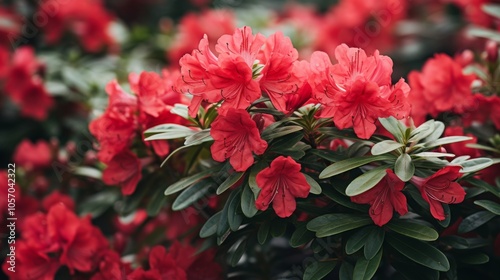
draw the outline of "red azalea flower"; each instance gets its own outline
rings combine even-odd
[[[278,216],[282,218],[290,217],[296,208],[296,197],[304,198],[308,196],[310,190],[310,186],[307,182],[305,177],[300,171],[302,166],[289,157],[279,156],[271,162],[271,165],[258,173],[256,178],[257,184],[261,190],[255,204],[257,209],[265,211],[272,202],[273,204],[273,208]]]
[[[458,166],[446,166],[427,178],[421,178],[414,176],[411,181],[420,191],[424,200],[430,204],[430,210],[433,217],[439,220],[444,220],[445,218],[444,211],[441,203],[452,204],[461,203],[464,199],[466,193],[459,183],[453,181],[461,177],[460,171],[462,167]]]
[[[42,26],[46,39],[49,44],[55,44],[59,42],[65,31],[69,31],[78,37],[84,49],[90,52],[99,52],[104,46],[115,49],[117,46],[115,41],[109,33],[113,18],[105,9],[101,0],[88,0],[79,2],[69,1],[62,3],[58,0],[48,0],[42,2],[37,13],[46,14],[46,11],[53,11],[48,18],[48,22]]]
[[[170,252],[167,253],[166,249],[161,246],[155,246],[151,251],[149,257],[149,261],[151,270],[156,270],[162,279],[179,279],[177,280],[187,279],[185,268],[181,268]],[[188,256],[188,259],[193,257],[192,256]]]
[[[165,92],[164,84],[161,78],[157,73],[151,72],[142,72],[139,78],[136,92],[138,96],[139,105],[139,109],[145,113],[153,117],[158,117],[159,113],[165,109],[166,106],[159,97]]]
[[[0,79],[4,79],[7,75],[9,70],[10,56],[9,50],[7,48],[0,46]]]
[[[356,203],[363,204],[371,204],[369,212],[370,216],[376,225],[382,226],[391,220],[394,210],[401,215],[408,213],[406,196],[401,192],[405,185],[406,184],[396,176],[392,170],[386,169],[387,174],[379,183],[369,190],[361,194],[351,197],[351,200]]]
[[[107,250],[101,257],[98,266],[98,273],[94,274],[91,280],[120,280],[127,279],[127,276],[131,271],[130,265],[122,263],[119,255],[115,252],[111,250]]]
[[[134,192],[138,182],[139,182],[142,177],[141,170],[142,170],[140,161],[135,154],[125,149],[124,151],[114,156],[108,164],[107,168],[103,171],[103,180],[106,184],[111,185],[120,185],[121,187],[122,194],[126,195],[130,195]]]
[[[328,56],[323,53],[314,53],[311,59],[311,79],[313,83],[313,97],[319,101],[323,106],[321,117],[333,117],[335,125],[341,129],[353,127],[357,136],[367,140],[376,130],[376,122],[379,117],[386,117],[393,116],[401,120],[409,114],[410,106],[407,99],[409,88],[402,78],[395,86],[391,86],[392,60],[388,57],[379,55],[378,50],[369,58],[363,50],[349,47],[344,44],[337,47],[335,51],[335,56],[339,63],[332,66]]]
[[[8,262],[8,256],[2,266],[4,273],[8,275],[10,280],[53,280],[57,271],[61,265],[57,260],[40,251],[35,248],[29,246],[24,242],[16,242],[16,247],[15,272],[9,271],[10,264]]]
[[[463,67],[457,62],[450,57],[444,54],[436,54],[433,58],[427,61],[424,66],[421,73],[415,72],[410,73],[410,84],[412,92],[409,97],[412,104],[415,104],[412,114],[416,114],[419,121],[421,121],[423,116],[428,113],[436,117],[438,112],[452,111],[458,113],[462,113],[473,104],[473,96],[471,92],[471,85],[475,78],[474,75],[467,75],[463,74]]]
[[[104,114],[92,121],[89,125],[89,129],[92,135],[96,138],[100,145],[100,149],[98,153],[98,159],[105,163],[109,163],[114,156],[129,147],[136,133],[137,125],[136,113],[137,111],[137,97],[126,93],[115,80],[106,85],[106,91],[109,96],[109,104]]]
[[[5,90],[15,104],[20,106],[22,115],[40,120],[44,120],[47,116],[47,111],[52,107],[54,102],[51,96],[47,93],[42,80],[39,74],[43,69],[43,64],[36,59],[33,48],[25,46],[17,49],[14,54],[8,70],[5,86]]]
[[[261,96],[261,91],[258,82],[253,79],[252,65],[248,65],[243,56],[221,54],[218,58],[218,66],[212,65],[209,69],[210,81],[214,89],[219,92],[219,99],[224,101],[219,110],[219,115],[225,115],[229,108],[242,109],[246,109],[250,104]]]
[[[44,198],[42,202],[42,206],[45,211],[49,211],[50,208],[55,205],[61,203],[65,205],[68,210],[74,211],[75,207],[75,204],[73,200],[70,196],[63,194],[59,191],[58,190],[54,191],[49,195]]]
[[[181,19],[178,26],[178,30],[167,54],[170,62],[177,62],[183,55],[192,51],[198,44],[201,38],[205,35],[211,38],[218,38],[225,34],[233,34],[235,27],[235,20],[232,11],[228,10],[206,10],[198,14],[192,13],[188,14]],[[211,50],[215,50],[215,42],[208,46]]]
[[[303,84],[296,72],[297,70],[294,66],[298,58],[298,53],[292,44],[290,38],[284,36],[282,32],[277,32],[267,38],[266,42],[258,57],[259,61],[263,68],[260,74],[262,75],[259,81],[262,91],[266,92],[275,108],[283,112],[288,113],[286,106],[287,96],[296,92]]]
[[[220,101],[220,90],[215,90],[210,81],[208,70],[210,66],[216,66],[218,62],[218,59],[212,51],[210,50],[207,36],[205,35],[199,43],[198,49],[193,50],[192,54],[186,54],[180,59],[179,64],[181,67],[181,74],[176,84],[176,89],[181,92],[193,95],[192,101],[189,106],[189,115],[194,118],[197,114],[202,101],[208,101],[214,103]]]
[[[254,163],[252,152],[257,155],[262,155],[267,148],[267,142],[261,139],[256,123],[251,118],[248,112],[244,110],[239,110],[230,108],[225,116],[219,116],[212,124],[210,133],[215,141],[211,147],[212,158],[217,161],[222,162],[229,158],[231,166],[238,172],[245,171]]]
[[[52,153],[50,145],[45,140],[40,140],[33,144],[29,139],[25,139],[17,146],[14,152],[13,159],[16,164],[24,168],[29,170],[36,169],[42,169],[50,166],[52,159]]]
[[[500,96],[485,96],[481,94],[473,94],[473,101],[470,107],[466,109],[463,115],[463,121],[465,126],[470,126],[474,122],[478,122],[482,124],[486,124],[490,121],[495,125],[496,129],[500,129]]]

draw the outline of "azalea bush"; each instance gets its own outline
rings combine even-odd
[[[500,259],[500,164],[499,32],[500,5],[478,1],[349,1],[318,1],[312,7],[290,2],[272,8],[263,2],[201,1],[173,2],[47,0],[39,2],[8,3],[0,12],[7,25],[0,25],[0,89],[2,93],[2,131],[6,136],[0,143],[5,168],[0,174],[3,183],[1,201],[3,272],[10,279],[457,279],[497,279]]]

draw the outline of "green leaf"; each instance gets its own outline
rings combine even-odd
[[[457,236],[446,236],[440,238],[440,241],[450,246],[455,249],[471,249],[483,247],[487,246],[491,246],[489,241],[482,238],[464,238]]]
[[[387,239],[388,243],[397,251],[411,260],[424,266],[440,271],[449,271],[450,265],[446,257],[443,253],[433,246],[428,244],[428,243],[410,238],[406,238],[402,236],[389,235]]]
[[[237,243],[236,247],[234,251],[231,255],[230,264],[233,267],[235,267],[238,263],[245,252],[246,251],[247,243],[247,239],[245,239],[238,243]]]
[[[99,169],[83,166],[75,168],[72,172],[75,175],[77,175],[92,178],[99,180],[102,180],[102,173]]]
[[[193,134],[187,137],[186,138],[184,144],[184,145],[189,146],[193,145],[198,145],[205,142],[212,141],[213,139],[211,135],[210,134],[210,129],[207,129],[200,131]]]
[[[386,155],[378,155],[376,156],[370,156],[354,158],[351,158],[334,163],[330,165],[323,170],[319,176],[320,179],[325,179],[345,172],[372,162],[379,161],[389,160],[394,158],[394,156]]]
[[[213,195],[213,190],[215,190],[216,184],[211,180],[203,180],[197,183],[196,183],[179,194],[175,200],[172,205],[172,210],[177,211],[181,210],[186,208],[203,197],[207,197],[211,192]]]
[[[205,223],[200,230],[199,236],[202,238],[206,238],[210,236],[215,234],[217,231],[217,226],[220,220],[221,214],[223,213],[219,212],[218,212],[208,219]]]
[[[304,129],[300,126],[286,126],[284,127],[280,127],[273,130],[264,130],[261,136],[262,139],[267,141],[293,133]]]
[[[102,214],[108,209],[118,200],[120,196],[119,192],[112,190],[101,192],[95,194],[91,196],[86,199],[79,205],[78,210],[79,215],[82,216],[90,214],[92,218],[98,217]]]
[[[347,241],[345,247],[345,252],[350,255],[353,254],[358,251],[364,246],[365,246],[367,236],[371,233],[372,227],[364,227],[353,234]]]
[[[245,173],[243,172],[234,172],[217,188],[216,194],[219,195],[226,191],[228,189],[240,180],[241,178]]]
[[[422,153],[411,154],[414,156],[425,158],[442,157],[455,157],[455,155],[450,153],[446,153],[432,152],[420,152]]]
[[[289,149],[295,146],[304,136],[304,135],[302,131],[298,131],[286,136],[287,137],[281,137],[279,138],[274,140],[270,146],[270,150],[277,151]]]
[[[252,191],[248,185],[244,185],[243,188],[241,199],[241,208],[243,213],[246,217],[251,218],[258,212],[258,209],[256,209],[255,202],[255,198]]]
[[[475,265],[484,264],[489,262],[489,256],[483,253],[476,253],[474,254],[469,254],[458,257],[457,257],[460,262],[468,264]]]
[[[409,142],[417,142],[427,137],[433,133],[435,128],[435,122],[434,120],[430,120],[422,124],[417,128],[411,131],[410,135]]]
[[[350,145],[347,151],[347,156],[350,158],[360,157],[365,155],[366,154],[370,151],[371,142],[367,141],[358,141],[351,145]]]
[[[462,167],[461,173],[473,173],[481,170],[486,168],[490,166],[494,163],[492,159],[488,158],[474,158],[460,163],[460,164],[463,168]]]
[[[305,177],[307,182],[310,186],[310,193],[318,195],[321,194],[322,190],[320,185],[314,179],[308,175],[304,173],[303,174]]]
[[[467,178],[469,179],[465,180],[476,187],[483,189],[491,193],[500,198],[500,189],[485,182],[484,181],[473,178]]]
[[[174,104],[174,106],[170,111],[170,113],[180,116],[185,119],[189,119],[188,106],[189,105],[182,104],[176,103],[178,104]]]
[[[182,179],[173,184],[168,187],[167,188],[164,193],[167,196],[173,194],[182,190],[205,178],[210,176],[214,170],[215,169],[211,168],[201,172],[188,177]]]
[[[354,203],[347,197],[343,194],[342,194],[334,188],[333,187],[331,188],[324,188],[322,193],[332,200],[333,201],[343,206],[366,214],[369,208],[368,205],[365,205]]]
[[[263,245],[266,241],[268,237],[271,225],[272,220],[265,220],[260,226],[257,233],[257,237],[259,244]]]
[[[144,131],[145,141],[156,140],[162,140],[171,139],[184,138],[192,135],[196,133],[196,131],[190,128],[181,125],[175,124],[163,124],[148,129]]]
[[[391,140],[384,140],[384,141],[377,143],[376,144],[372,146],[371,151],[372,155],[379,155],[387,153],[403,147],[404,147],[404,144]]]
[[[378,183],[386,176],[386,172],[387,166],[380,166],[369,171],[361,175],[352,181],[346,188],[345,192],[347,196],[353,196],[358,195],[367,191],[374,187]]]
[[[307,229],[307,223],[303,223],[299,225],[293,233],[289,241],[290,246],[294,248],[300,247],[300,246],[309,242],[314,238],[314,233],[312,232]]]
[[[239,228],[243,219],[243,217],[239,212],[239,208],[241,204],[241,194],[240,196],[241,190],[239,189],[237,190],[232,192],[227,201],[226,204],[228,204],[228,223],[232,232],[237,231]]]
[[[308,151],[311,153],[323,159],[327,160],[331,162],[337,162],[343,160],[344,158],[339,155],[339,154],[335,152],[330,150],[318,149],[312,149]]]
[[[496,215],[500,215],[500,204],[496,203],[492,201],[486,200],[477,200],[479,201],[474,201],[474,205],[475,204],[484,208],[492,213],[493,213]]]
[[[461,223],[458,228],[458,233],[466,233],[471,231],[479,227],[487,222],[496,216],[496,215],[488,211],[481,211],[473,214],[465,218]]]
[[[359,258],[354,268],[353,275],[353,279],[360,280],[370,280],[375,274],[380,264],[380,263],[382,256],[382,250],[379,250],[379,251],[372,259],[368,260],[364,258]]]
[[[148,214],[148,216],[153,217],[158,215],[158,214],[165,205],[167,201],[167,197],[161,193],[164,191],[160,188],[156,188],[153,193],[149,202],[146,210]]]
[[[315,232],[317,237],[325,237],[341,233],[346,231],[364,226],[372,223],[371,217],[365,216],[355,215],[349,214],[328,214],[315,218],[308,223],[307,228],[312,231]]]
[[[398,142],[403,142],[404,136],[403,134],[406,129],[398,120],[391,116],[392,117],[386,118],[379,118],[379,120],[383,127],[389,132],[396,138]]]
[[[318,262],[314,262],[309,265],[304,271],[303,280],[320,280],[327,276],[334,269],[336,265],[336,261],[322,261]]]
[[[395,173],[403,182],[407,182],[408,181],[413,177],[415,170],[415,166],[413,165],[411,157],[408,154],[404,153],[399,156],[395,163],[395,167],[394,168]]]
[[[378,227],[374,227],[370,232],[368,236],[367,235],[366,243],[364,247],[364,256],[367,260],[371,260],[373,258],[377,255],[377,252],[381,251],[382,246],[385,238],[385,232],[382,228]]]
[[[472,137],[464,136],[447,136],[449,137],[440,138],[436,140],[429,142],[428,141],[425,145],[426,148],[431,148],[449,144],[454,143],[460,142],[467,141],[472,139]]]
[[[436,140],[440,138],[443,133],[445,129],[445,124],[439,121],[435,121],[434,124],[434,131],[422,141],[425,142],[431,142]]]
[[[477,37],[483,38],[496,41],[496,42],[500,42],[500,33],[486,28],[477,27],[473,26],[475,27],[470,27],[465,31],[467,31],[466,36]]]
[[[346,261],[343,261],[341,267],[340,266],[339,276],[340,280],[352,280],[353,278],[353,272],[354,268],[351,264]]]
[[[498,19],[499,17],[500,19],[500,5],[496,4],[483,4],[481,7],[481,8],[485,13],[494,17]]]
[[[401,273],[402,279],[411,280],[439,280],[440,275],[439,271],[422,266],[412,262],[405,262],[395,261],[390,263],[397,271],[400,275]],[[393,279],[401,279],[396,277]]]
[[[436,240],[439,236],[438,232],[431,228],[430,227],[407,220],[399,219],[401,220],[394,220],[388,223],[386,227],[393,231],[406,236],[416,239],[426,241],[432,241]]]

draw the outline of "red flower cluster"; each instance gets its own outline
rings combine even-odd
[[[206,251],[196,256],[196,249],[188,246],[183,246],[178,242],[174,242],[168,251],[162,246],[155,246],[151,251],[149,255],[149,263],[150,269],[146,270],[139,268],[128,275],[127,279],[134,280],[156,279],[195,280],[216,280],[221,278],[222,270],[220,266],[213,262],[214,251]]]
[[[51,13],[47,16],[48,21],[43,27],[46,39],[49,44],[55,44],[59,42],[66,31],[69,31],[79,39],[84,49],[90,52],[99,52],[103,47],[107,47],[113,50],[117,47],[116,42],[110,34],[110,27],[114,19],[109,12],[105,10],[102,0],[71,1],[47,0],[42,2],[38,10],[40,14]]]
[[[73,274],[75,270],[82,272],[90,272],[96,267],[99,255],[107,249],[108,245],[107,241],[99,230],[91,224],[90,217],[80,219],[63,204],[58,203],[51,207],[47,214],[39,212],[26,218],[22,226],[22,239],[16,241],[16,272],[7,271],[8,264],[4,262],[3,271],[9,275],[10,279],[53,279],[55,274],[61,265],[67,266]]]
[[[377,50],[373,56],[368,57],[363,50],[349,47],[344,44],[336,47],[335,54],[338,64],[332,65],[327,54],[322,52],[313,53],[311,59],[311,73],[310,78],[313,83],[313,97],[324,106],[320,117],[333,117],[336,126],[341,129],[353,127],[357,136],[363,139],[368,139],[375,132],[377,119],[393,116],[401,120],[409,115],[410,105],[407,99],[410,89],[408,85],[401,78],[395,86],[391,85],[392,61],[389,57],[380,55]]]
[[[212,103],[222,103],[219,111],[219,115],[226,115],[228,108],[245,109],[265,92],[277,110],[286,112],[286,96],[295,93],[305,83],[299,78],[304,70],[298,67],[298,52],[292,45],[290,39],[278,32],[266,39],[262,34],[253,35],[250,27],[243,27],[235,31],[233,35],[224,35],[219,38],[215,47],[218,57],[210,50],[208,38],[205,36],[200,42],[198,49],[180,59],[181,75],[176,86],[181,92],[193,94],[193,99],[189,107],[189,112],[191,116],[195,117],[203,100]]]
[[[228,10],[206,10],[199,14],[191,13],[184,16],[179,23],[177,32],[172,44],[167,52],[169,60],[173,63],[178,62],[183,55],[192,51],[198,44],[201,38],[206,34],[211,38],[218,38],[223,35],[233,33],[236,26],[234,16],[232,12]],[[211,50],[215,50],[215,42],[209,45]]]
[[[14,152],[13,158],[14,162],[20,166],[28,170],[38,169],[42,169],[50,166],[52,158],[53,159],[51,147],[46,141],[40,140],[33,144],[30,140],[25,139],[17,146]]]
[[[463,67],[457,62],[450,57],[444,54],[437,54],[434,58],[427,61],[424,66],[421,73],[413,70],[408,77],[412,91],[410,96],[410,100],[412,104],[412,110],[411,114],[416,125],[423,123],[427,114],[436,117],[440,112],[451,111],[457,113],[464,113],[466,109],[473,104],[473,96],[471,92],[471,85],[475,78],[474,75],[467,75],[463,73]]]
[[[9,62],[9,54],[0,47],[0,63],[0,75],[0,79],[4,78],[6,79],[4,87],[5,91],[14,103],[20,107],[22,115],[40,120],[44,120],[47,116],[47,111],[52,107],[54,102],[52,98],[47,92],[43,82],[42,77],[44,66],[35,56],[33,47],[21,47],[16,50]]]
[[[131,88],[136,95],[132,95],[125,92],[115,80],[107,85],[106,90],[109,96],[109,104],[104,114],[90,123],[89,127],[90,131],[97,139],[100,145],[98,159],[108,165],[103,175],[104,182],[111,185],[121,185],[123,194],[128,195],[133,193],[137,184],[141,177],[141,163],[138,157],[130,150],[135,138],[141,138],[142,131],[162,123],[183,123],[182,118],[169,112],[175,103],[183,103],[182,96],[175,92],[168,86],[170,77],[168,72],[164,72],[164,78],[155,73],[144,72],[139,75],[130,75]],[[170,152],[167,141],[153,141],[152,148],[157,155],[164,156]]]
[[[8,9],[0,7],[0,17],[2,20],[2,24],[0,24],[0,46],[11,46],[16,40],[20,33],[21,29],[22,22],[22,18]],[[0,61],[1,63],[1,58]]]

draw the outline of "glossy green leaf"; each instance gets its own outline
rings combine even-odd
[[[393,235],[389,235],[386,239],[391,246],[397,251],[411,260],[424,266],[440,271],[446,271],[451,267],[445,255],[439,250],[433,246],[425,242],[406,237]]]
[[[494,202],[489,200],[477,200],[479,201],[474,201],[474,205],[475,204],[482,207],[487,210],[496,215],[500,215],[500,204]]]
[[[295,248],[299,247],[311,241],[314,237],[314,233],[312,232],[307,229],[307,224],[305,223],[301,223],[296,229],[293,233],[289,241],[290,246],[294,248]]]
[[[460,224],[458,228],[458,233],[464,233],[469,232],[481,226],[496,216],[496,215],[488,211],[480,211],[466,217]]]
[[[200,131],[193,134],[187,137],[186,138],[184,144],[185,145],[198,145],[205,142],[212,141],[213,139],[210,133],[210,129],[206,129],[201,131]]]
[[[411,131],[410,135],[409,142],[417,142],[427,137],[433,133],[435,128],[435,122],[434,120],[430,120],[422,124],[417,128]]]
[[[379,118],[379,120],[383,127],[396,138],[398,142],[403,142],[404,135],[403,134],[406,129],[398,120],[391,116],[392,117],[386,118]]]
[[[320,179],[328,178],[345,172],[372,162],[379,161],[389,160],[395,157],[388,155],[379,155],[377,156],[370,156],[355,158],[351,158],[331,164],[322,171],[319,176]]]
[[[237,190],[232,192],[226,203],[228,204],[228,223],[232,232],[237,231],[242,223],[243,217],[240,213],[239,208],[240,210],[241,200],[241,194],[240,196],[241,190],[239,189]]]
[[[244,185],[241,197],[241,208],[244,215],[249,218],[253,217],[258,211],[258,209],[256,209],[255,202],[255,198],[252,191],[248,185]]]
[[[345,247],[345,252],[350,255],[353,254],[358,251],[364,246],[365,246],[367,236],[369,235],[372,229],[372,227],[365,227],[355,232],[347,241]]]
[[[266,129],[262,134],[261,137],[264,140],[269,141],[276,138],[281,137],[304,129],[300,126],[286,126],[284,127],[279,127],[271,131]]]
[[[218,212],[208,219],[205,223],[200,230],[199,235],[202,238],[206,238],[217,233],[217,226],[219,222],[221,216],[221,212]]]
[[[217,189],[216,194],[219,195],[221,194],[238,182],[245,173],[243,172],[235,172],[228,176],[228,177]]]
[[[386,173],[387,166],[380,166],[369,171],[361,175],[352,181],[346,188],[345,192],[347,196],[353,196],[358,195],[367,191],[374,187],[378,183],[385,177]]]
[[[161,124],[148,129],[144,133],[145,138],[146,136],[146,141],[152,140],[165,139],[172,139],[183,138],[191,135],[196,133],[196,131],[188,127],[176,124]],[[149,138],[155,135],[162,135],[161,137]]]
[[[403,182],[407,182],[408,181],[413,177],[415,170],[415,166],[413,165],[411,157],[408,154],[404,153],[399,156],[395,163],[394,169],[395,173]]]
[[[325,237],[341,233],[346,231],[364,226],[372,223],[371,217],[365,216],[355,215],[349,214],[328,214],[315,218],[308,223],[307,228],[312,231],[315,232],[317,237]]]
[[[305,177],[307,182],[310,186],[310,193],[320,195],[322,191],[321,187],[317,182],[317,181],[313,179],[313,178],[308,175],[303,173],[303,174]]]
[[[346,261],[343,261],[341,267],[340,266],[339,276],[340,280],[353,280],[353,274],[354,268],[351,264]]]
[[[265,220],[260,226],[257,233],[257,239],[260,244],[263,245],[266,241],[268,237],[271,226],[271,220]]]
[[[426,143],[425,147],[428,148],[432,148],[436,147],[453,143],[461,142],[470,140],[473,138],[466,136],[450,136],[446,137],[440,138],[439,139],[429,142]]]
[[[93,218],[98,217],[102,214],[108,209],[118,200],[120,196],[118,191],[113,190],[107,190],[109,191],[100,192],[93,195],[84,200],[78,207],[78,213],[82,216],[90,214]]]
[[[472,253],[474,254],[469,254],[458,257],[458,260],[463,263],[474,265],[484,264],[489,262],[489,256],[483,253]]]
[[[230,263],[231,266],[234,267],[237,265],[241,258],[244,254],[246,250],[247,246],[247,239],[245,239],[240,242],[236,244],[236,247],[233,253],[231,254]]]
[[[379,155],[387,153],[403,147],[404,147],[404,144],[391,140],[384,140],[384,141],[377,143],[376,144],[372,146],[371,151],[372,155]]]
[[[195,202],[204,197],[208,199],[208,195],[213,193],[216,187],[216,183],[211,180],[203,180],[197,183],[196,183],[179,194],[175,200],[172,205],[172,210],[177,211],[184,209],[188,207]]]
[[[318,262],[314,262],[309,265],[304,271],[303,280],[320,280],[327,276],[334,269],[336,265],[336,261],[322,261]]]
[[[463,167],[461,171],[463,173],[473,173],[481,170],[486,168],[490,166],[494,163],[492,159],[488,158],[475,158],[459,163]]]
[[[375,274],[380,264],[380,263],[382,256],[382,250],[379,250],[379,251],[373,258],[369,260],[364,258],[359,258],[354,268],[353,275],[353,279],[360,280],[370,280]]]
[[[377,227],[372,228],[372,229],[367,237],[365,246],[364,247],[364,255],[365,259],[370,260],[376,256],[377,252],[381,251],[382,246],[384,242],[385,236],[385,232],[382,228],[378,227]]]
[[[427,226],[418,223],[412,222],[409,220],[404,220],[394,220],[389,222],[386,227],[393,231],[398,233],[412,238],[421,240],[426,241],[433,241],[438,239],[439,235],[437,231]]]
[[[214,170],[213,169],[209,169],[193,175],[182,179],[176,182],[168,187],[167,188],[164,193],[166,196],[169,195],[173,194],[182,190],[207,177],[209,177]]]
[[[439,121],[435,121],[434,124],[434,131],[422,141],[425,142],[431,142],[436,140],[440,138],[443,133],[445,129],[445,124]]]

